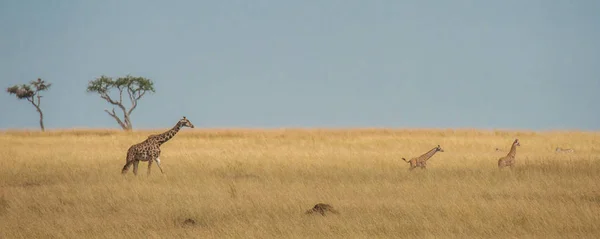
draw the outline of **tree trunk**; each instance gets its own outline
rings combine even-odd
[[[43,114],[39,106],[34,104],[35,107],[39,114],[40,126],[43,133],[45,130],[44,124],[43,121]]]
[[[34,106],[39,114],[40,122],[41,131],[44,132],[45,130],[45,128],[43,122],[43,114],[41,108],[39,107],[40,103],[40,97],[38,94],[38,100],[37,104],[36,104],[34,99],[28,99]]]
[[[131,123],[129,114],[125,111],[124,112],[124,120],[127,127],[126,131],[131,131],[132,129],[132,123]]]
[[[38,110],[40,117],[40,126],[43,133],[45,130],[44,124],[43,121],[43,114],[41,110]]]
[[[110,116],[114,118],[124,131],[131,131],[133,127],[130,118],[130,114],[137,104],[137,98],[132,98],[131,94],[129,98],[133,101],[133,105],[131,109],[128,111],[122,103],[122,96],[121,97],[120,95],[119,101],[115,101],[111,99],[108,95],[103,95],[100,97],[106,100],[113,105],[116,106],[122,110],[123,114],[122,119],[116,115],[115,109],[114,108],[110,111],[106,109],[105,110]],[[121,93],[121,95],[122,95],[122,90],[120,87]]]
[[[128,131],[128,128],[130,128],[127,124],[122,121],[121,120],[116,114],[114,109],[113,107],[112,111],[107,111],[109,110],[105,109],[105,113],[106,111],[110,116],[114,118],[122,129]]]
[[[131,130],[130,126],[129,126],[125,124],[121,124],[123,125],[119,125],[121,126],[123,130],[127,131],[131,131]]]
[[[132,130],[132,126],[130,121],[130,117],[127,111],[124,107],[119,107],[122,109],[123,113],[123,122],[125,127],[123,129],[127,131],[131,131]]]

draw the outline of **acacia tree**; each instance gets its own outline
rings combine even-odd
[[[49,89],[52,83],[47,83],[38,77],[37,81],[32,81],[28,84],[17,85],[7,88],[7,93],[16,95],[17,99],[25,99],[31,103],[36,109],[39,114],[39,119],[41,130],[45,132],[45,128],[43,122],[43,115],[42,111],[40,107],[42,95],[41,97],[40,92],[45,91]]]
[[[140,99],[148,92],[155,92],[153,82],[149,79],[141,77],[135,77],[128,75],[125,77],[121,77],[114,80],[111,78],[103,75],[89,82],[87,89],[87,93],[97,93],[103,99],[122,110],[123,114],[122,119],[117,115],[114,108],[110,112],[107,108],[105,110],[109,115],[115,119],[122,129],[128,131],[132,130],[132,125],[130,117],[132,112],[137,106]],[[124,96],[130,101],[130,108],[128,109],[125,107]],[[116,92],[111,95],[111,91],[116,90]]]

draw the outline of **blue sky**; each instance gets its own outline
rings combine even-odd
[[[0,128],[38,128],[37,112],[27,101],[20,101],[5,92],[5,87],[41,78],[54,84],[52,89],[44,94],[42,105],[46,128],[119,128],[115,121],[104,112],[110,105],[98,97],[85,91],[88,82],[102,75],[117,77],[129,74],[151,78],[155,83],[157,93],[144,97],[132,115],[134,128],[168,128],[185,114],[197,127],[218,128],[345,127],[528,129],[537,130],[565,129],[600,130],[600,1],[519,0],[493,1],[310,0],[304,1],[142,1],[0,0],[0,85],[5,93],[0,93]]]

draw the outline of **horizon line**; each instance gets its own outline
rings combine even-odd
[[[543,129],[509,128],[491,128],[469,127],[379,127],[375,126],[369,127],[295,127],[198,127],[185,129],[185,131],[205,131],[209,130],[218,131],[241,131],[245,130],[256,131],[292,130],[304,131],[321,130],[331,131],[376,130],[391,130],[395,131],[420,130],[418,131],[425,130],[446,131],[450,130],[465,131],[473,130],[480,131],[490,131],[535,132],[583,132],[600,133],[600,130],[568,129],[563,128]],[[70,128],[57,128],[45,129],[45,132],[78,131],[117,131],[128,132],[119,128],[95,127],[72,127]],[[0,128],[0,132],[38,132],[42,133],[41,129],[37,128]],[[129,132],[141,132],[171,129],[173,127],[160,127],[156,128],[134,128]]]

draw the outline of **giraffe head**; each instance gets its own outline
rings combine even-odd
[[[444,151],[440,146],[439,144],[436,148],[436,151],[440,152],[444,152]]]
[[[513,142],[513,145],[518,146],[520,146],[520,143],[518,139],[514,139],[516,140]]]
[[[180,119],[179,124],[180,125],[183,127],[187,127],[194,128],[194,126],[184,115],[182,119]]]

